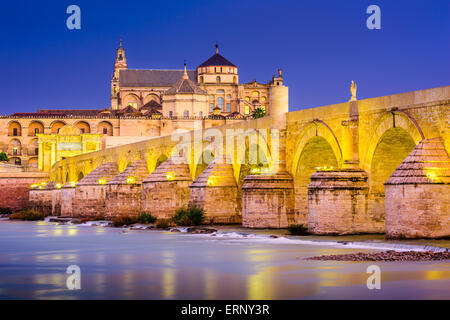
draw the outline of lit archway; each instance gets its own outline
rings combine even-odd
[[[21,124],[17,121],[10,121],[8,125],[8,136],[21,136],[22,134],[22,128]]]
[[[44,133],[44,126],[42,122],[38,121],[33,121],[29,124],[28,129],[28,136],[37,136],[35,135],[40,134]]]
[[[58,120],[53,122],[52,123],[50,126],[52,135],[53,134],[55,134],[59,133],[59,130],[66,125],[66,123],[62,121]]]
[[[79,128],[81,133],[83,134],[87,134],[91,132],[89,123],[85,121],[79,121],[74,125],[78,128]]]
[[[383,134],[377,144],[371,160],[369,175],[369,207],[368,214],[379,219],[384,219],[385,207],[385,201],[384,203],[385,194],[384,183],[414,148],[416,144],[412,136],[406,131],[406,130],[397,127],[389,129]]]
[[[213,152],[210,150],[206,150],[204,151],[203,151],[194,168],[194,178],[193,180],[197,179],[200,175],[208,166],[210,164],[214,161],[215,157]]]
[[[327,140],[320,136],[314,136],[306,142],[300,153],[294,174],[294,178],[296,211],[299,221],[307,222],[308,202],[308,187],[311,175],[319,169],[317,168],[328,168],[333,169],[338,167],[338,161],[333,149]]]

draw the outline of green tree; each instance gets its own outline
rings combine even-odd
[[[264,109],[259,107],[257,108],[255,108],[252,114],[253,119],[262,118],[266,116],[266,113]]]
[[[0,161],[5,162],[9,162],[9,159],[6,153],[5,152],[1,152],[0,155]]]

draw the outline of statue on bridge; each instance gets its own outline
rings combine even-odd
[[[356,97],[357,86],[355,82],[352,80],[350,88],[351,96],[351,97],[350,101],[355,101],[357,100]]]

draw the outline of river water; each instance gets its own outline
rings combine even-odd
[[[450,262],[369,262],[307,261],[302,258],[325,254],[338,254],[377,250],[335,246],[328,243],[321,244],[290,240],[285,238],[253,237],[229,233],[215,236],[143,230],[129,230],[79,225],[62,225],[46,222],[20,222],[0,221],[0,299],[331,299],[450,299]],[[66,284],[67,277],[66,268],[70,265],[78,265],[81,271],[81,290],[68,290]],[[367,267],[374,264],[381,268],[381,289],[368,290],[366,283],[368,278]]]

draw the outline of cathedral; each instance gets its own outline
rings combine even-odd
[[[147,112],[161,112],[162,116],[170,118],[177,117],[187,118],[192,117],[203,117],[213,113],[225,115],[250,115],[255,108],[261,108],[270,114],[270,88],[274,86],[283,85],[282,72],[279,68],[277,76],[273,76],[271,81],[267,83],[260,83],[255,80],[245,84],[239,84],[239,68],[220,54],[218,44],[214,54],[194,70],[187,70],[185,65],[184,70],[158,70],[154,69],[146,70],[128,69],[125,51],[121,42],[119,48],[117,49],[113,75],[111,81],[111,108],[116,111],[130,106],[137,110]]]
[[[54,163],[66,157],[148,139],[152,137],[169,135],[176,129],[192,130],[195,122],[198,127],[207,128],[226,124],[231,121],[244,121],[252,116],[253,111],[258,108],[263,109],[268,116],[271,109],[270,99],[272,88],[283,85],[283,78],[281,68],[266,84],[254,80],[247,83],[239,83],[239,68],[220,54],[218,45],[216,45],[214,54],[193,70],[184,69],[176,70],[144,69],[129,69],[124,48],[121,40],[115,55],[114,70],[111,79],[110,106],[93,109],[68,109],[64,108],[40,109],[35,112],[17,112],[10,115],[0,116],[0,151],[6,153],[10,163],[1,162],[4,168],[0,170],[48,171]]]

